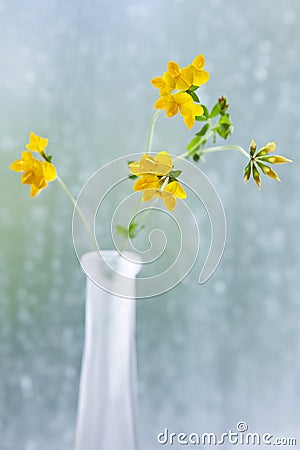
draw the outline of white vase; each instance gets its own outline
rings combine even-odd
[[[82,257],[81,263],[85,270],[91,277],[87,277],[86,296],[85,338],[81,375],[75,443],[75,450],[137,450],[137,426],[136,422],[137,388],[136,352],[135,329],[136,308],[135,291],[135,277],[141,266],[123,258],[116,251],[105,251],[100,254],[117,272],[110,271],[97,252],[88,253]],[[128,277],[124,289],[125,298],[119,297],[109,292],[119,292],[118,284],[124,283],[124,276]],[[99,280],[100,285],[106,285],[106,291],[94,283],[90,278]]]

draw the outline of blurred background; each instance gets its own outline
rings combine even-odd
[[[204,53],[211,81],[200,90],[202,101],[211,107],[221,93],[229,97],[235,130],[230,142],[247,147],[253,137],[260,147],[271,140],[277,141],[278,153],[294,159],[294,164],[277,167],[282,183],[264,178],[261,193],[252,182],[244,187],[243,178],[244,158],[235,152],[209,155],[201,167],[213,182],[220,195],[226,212],[228,227],[227,243],[222,263],[211,280],[201,287],[196,282],[210,237],[210,230],[202,206],[195,202],[190,205],[199,217],[202,245],[198,266],[179,287],[157,298],[138,302],[137,325],[141,448],[149,450],[159,448],[155,437],[166,427],[175,432],[225,432],[241,420],[247,421],[250,431],[300,439],[299,425],[300,331],[300,255],[299,234],[300,218],[299,140],[299,34],[300,5],[297,0],[232,0],[226,1],[174,0],[143,2],[96,0],[74,1],[0,0],[1,92],[0,119],[1,185],[0,234],[0,450],[71,450],[73,445],[80,367],[84,333],[84,297],[85,279],[75,255],[71,234],[72,207],[56,183],[32,200],[16,174],[8,170],[9,164],[20,156],[31,130],[50,139],[49,150],[62,177],[76,196],[89,175],[113,158],[145,150],[148,130],[157,93],[148,80],[162,73],[169,59],[186,66],[198,53]],[[170,121],[161,116],[157,125],[154,150],[166,149],[173,154],[182,153],[193,135],[178,116]]]

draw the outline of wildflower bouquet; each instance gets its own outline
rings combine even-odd
[[[129,171],[128,178],[133,181],[132,190],[142,192],[141,202],[147,202],[153,199],[157,201],[162,200],[166,208],[170,211],[174,210],[178,201],[187,199],[187,194],[180,181],[182,171],[175,168],[170,152],[162,151],[156,154],[152,154],[152,143],[155,123],[163,110],[169,119],[179,113],[188,129],[197,128],[196,132],[184,151],[177,159],[187,159],[192,161],[196,164],[203,160],[203,156],[210,153],[230,150],[239,152],[248,161],[244,171],[244,179],[246,183],[251,176],[259,189],[261,188],[261,175],[266,175],[280,182],[278,175],[269,165],[287,163],[292,161],[282,156],[273,154],[277,145],[272,141],[259,148],[252,139],[248,151],[239,145],[220,145],[208,146],[209,140],[216,144],[217,139],[225,140],[233,133],[233,125],[229,112],[229,102],[225,96],[221,95],[213,106],[209,108],[200,101],[199,94],[203,85],[209,81],[210,75],[204,68],[205,64],[205,57],[201,53],[188,66],[181,68],[176,62],[170,61],[163,75],[152,79],[151,83],[159,92],[159,96],[154,105],[157,110],[153,116],[149,133],[147,150],[138,161],[128,161]],[[10,167],[13,171],[22,173],[21,182],[30,186],[30,197],[34,197],[47,187],[50,182],[57,180],[77,209],[81,218],[88,227],[86,220],[75,199],[65,184],[59,176],[50,156],[47,152],[48,140],[31,132],[29,142],[26,146],[27,150],[22,152],[21,158],[13,162]],[[133,216],[129,226],[117,225],[117,233],[127,239],[135,238],[144,227],[142,218],[138,223]]]

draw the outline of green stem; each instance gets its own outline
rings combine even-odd
[[[243,147],[236,145],[224,145],[222,146],[218,146],[206,148],[205,148],[199,152],[202,154],[207,154],[216,152],[221,151],[234,150],[239,152],[244,155],[247,159],[251,159],[249,155]],[[200,144],[197,144],[188,151],[180,155],[178,158],[183,159],[188,157],[192,155],[193,151]]]
[[[138,224],[138,226],[144,225],[143,224],[148,216],[152,211],[152,209],[155,205],[159,199],[157,197],[149,208],[144,214],[142,212],[142,217],[140,221],[136,223]],[[125,251],[129,242],[129,236],[128,236],[124,239],[122,247],[121,246],[120,251],[121,253]],[[132,215],[132,218],[136,215],[140,206],[141,202],[140,200],[138,207],[139,208],[136,208]]]
[[[129,237],[128,235],[124,238],[121,248],[120,246],[120,251],[121,253],[125,251],[127,247],[129,241]],[[142,202],[142,198],[140,198],[132,214],[132,217],[137,213],[139,209]],[[128,228],[129,230],[129,227]]]
[[[66,185],[61,178],[57,175],[57,181],[60,185],[67,196],[71,202],[78,213],[88,233],[93,245],[93,248],[94,246],[98,252],[99,248],[93,232],[92,231],[90,226],[84,214],[81,209],[78,205],[76,200]]]
[[[155,113],[152,118],[149,132],[147,146],[147,153],[150,153],[151,151],[153,139],[154,131],[157,119],[161,113],[160,109],[159,111],[155,112]]]

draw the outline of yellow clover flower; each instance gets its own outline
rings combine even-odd
[[[168,73],[172,76],[175,81],[175,89],[181,91],[185,91],[189,89],[193,84],[193,72],[189,67],[185,67],[182,69],[180,69],[180,66],[175,62],[170,61],[168,64]]]
[[[10,166],[10,169],[16,172],[23,172],[21,179],[21,183],[31,185],[30,193],[30,197],[34,197],[43,189],[47,186],[49,181],[53,181],[57,178],[56,170],[53,164],[49,162],[45,161],[41,161],[33,157],[31,151],[22,151],[22,158],[13,162]]]
[[[176,205],[176,198],[182,199],[186,198],[186,193],[178,181],[173,181],[169,183],[161,190],[160,189],[162,183],[157,176],[153,175],[148,175],[146,174],[136,181],[133,187],[133,190],[138,191],[143,191],[142,201],[145,202],[151,200],[156,196],[158,198],[162,198],[166,206],[169,210],[173,210]]]
[[[154,106],[157,109],[166,109],[166,117],[172,117],[176,115],[179,110],[182,117],[183,115],[186,126],[190,129],[193,127],[195,120],[195,116],[201,116],[204,111],[201,105],[194,103],[192,97],[188,94],[184,92],[180,92],[173,94],[169,94],[159,97]]]
[[[179,65],[175,62],[170,61],[168,64],[168,71],[164,73],[162,77],[156,77],[150,80],[153,86],[160,89],[160,95],[162,96],[172,92],[175,89],[181,91],[186,91],[192,86],[194,77],[193,73],[193,69],[186,67],[181,70]]]
[[[186,197],[186,193],[178,181],[172,181],[161,191],[156,192],[156,196],[159,198],[163,198],[165,205],[168,209],[172,211],[176,206],[177,201],[176,198],[183,199],[187,198]]]
[[[199,54],[190,65],[181,69],[177,62],[169,61],[168,66],[168,70],[164,73],[162,77],[157,77],[150,80],[154,87],[158,88],[160,91],[160,96],[154,106],[157,109],[166,109],[166,113],[167,117],[173,117],[180,109],[180,114],[184,117],[184,121],[189,130],[193,127],[196,116],[201,116],[204,112],[202,107],[193,101],[199,101],[199,99],[195,98],[195,90],[197,90],[199,86],[206,83],[209,79],[209,74],[203,69],[205,64],[204,54]],[[174,90],[180,91],[172,95]]]
[[[156,175],[148,174],[144,174],[143,176],[136,181],[133,187],[133,190],[138,191],[143,191],[142,201],[145,202],[151,200],[155,195],[157,191],[159,191],[161,184],[159,179]]]
[[[33,132],[31,132],[30,135],[30,140],[26,147],[28,150],[42,154],[45,150],[48,144],[49,140],[45,138],[41,137],[37,135]]]
[[[155,197],[163,199],[166,206],[169,210],[173,210],[176,205],[176,198],[182,199],[186,198],[186,193],[178,181],[174,177],[172,171],[173,166],[171,157],[167,152],[163,151],[158,153],[155,157],[143,153],[141,160],[133,162],[129,164],[131,174],[141,177],[134,183],[133,190],[143,192],[142,201],[145,202],[150,200]],[[162,189],[161,189],[167,181],[169,183]]]
[[[139,176],[145,174],[154,174],[158,176],[164,176],[168,174],[172,169],[172,159],[168,152],[162,151],[157,154],[156,157],[150,156],[152,155],[143,154],[141,160],[129,164],[130,172],[134,175]]]
[[[209,79],[209,73],[204,70],[205,60],[204,55],[200,53],[193,61],[190,65],[181,69],[177,62],[171,61],[168,62],[168,70],[164,73],[162,77],[156,77],[150,80],[154,87],[160,89],[160,95],[162,96],[172,92],[175,89],[179,91],[185,91],[189,89],[192,85],[197,86],[205,84]]]

